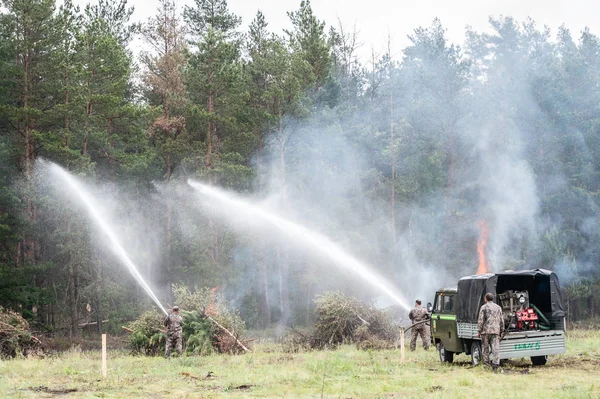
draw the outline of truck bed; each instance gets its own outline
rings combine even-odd
[[[564,353],[566,349],[565,334],[564,330],[528,330],[530,331],[509,332],[505,334],[504,338],[500,343],[500,358],[502,359],[560,354]],[[463,339],[480,340],[477,329],[477,323],[458,323],[458,336]]]

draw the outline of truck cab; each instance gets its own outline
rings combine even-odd
[[[452,362],[453,354],[462,352],[462,340],[458,337],[455,308],[457,292],[457,288],[445,288],[437,291],[434,300],[433,305],[428,303],[428,310],[431,314],[431,320],[430,325],[432,342],[438,350],[442,362]]]
[[[428,311],[432,314],[430,324],[432,343],[436,345],[441,362],[452,362],[455,354],[464,353],[471,356],[472,363],[476,365],[481,361],[481,338],[478,333],[477,322],[480,307],[484,304],[484,295],[489,292],[495,295],[495,301],[503,310],[505,333],[500,343],[500,359],[530,357],[534,365],[545,365],[548,355],[565,353],[565,326],[560,287],[556,273],[542,269],[534,269],[463,277],[458,282],[457,288],[440,289],[436,292],[433,303],[428,303]]]

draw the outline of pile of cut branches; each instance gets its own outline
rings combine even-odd
[[[202,288],[191,291],[188,287],[181,285],[173,285],[173,291],[177,304],[188,313],[183,312],[184,322],[184,343],[186,342],[185,329],[186,324],[196,323],[198,334],[191,334],[198,338],[194,341],[200,342],[209,336],[212,347],[216,353],[239,354],[248,350],[248,346],[251,341],[242,339],[245,332],[246,326],[237,309],[233,309],[223,296],[219,294],[218,288]],[[206,341],[198,346],[193,346],[192,353],[210,353]],[[185,319],[190,318],[190,323]],[[203,320],[201,324],[199,318]]]
[[[185,353],[189,355],[206,355],[217,353],[239,354],[247,351],[250,340],[241,339],[245,331],[245,323],[241,318],[237,310],[231,309],[222,297],[217,295],[214,289],[198,289],[193,292],[186,287],[179,285],[174,285],[173,292],[177,303],[181,309],[180,313],[183,319],[183,343]],[[154,309],[143,314],[136,320],[124,329],[132,333],[130,340],[133,353],[153,356],[163,353],[166,340],[166,328],[163,323],[165,316]]]
[[[284,339],[284,350],[291,352],[309,349],[321,349],[334,348],[341,344],[354,343],[361,349],[379,349],[393,347],[399,336],[399,327],[393,322],[391,317],[383,310],[378,309],[371,304],[364,303],[355,298],[349,297],[339,292],[328,292],[316,297],[316,308],[317,320],[311,333],[305,333],[292,329]]]
[[[155,309],[144,312],[139,318],[128,325],[126,330],[131,332],[130,340],[130,344],[133,354],[141,354],[149,356],[155,356],[163,352],[165,347],[166,337],[165,328],[163,324],[164,316]]]
[[[0,307],[0,358],[13,358],[20,354],[27,356],[33,354],[41,354],[43,349],[41,341],[31,334],[29,323],[21,316],[17,313]]]

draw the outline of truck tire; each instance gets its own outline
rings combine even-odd
[[[531,359],[533,365],[536,366],[542,366],[546,364],[547,362],[547,356],[532,356]]]
[[[441,343],[437,345],[440,361],[443,363],[447,362],[448,363],[452,363],[453,361],[453,357],[454,353],[450,351],[446,351],[443,345]]]
[[[481,343],[478,341],[473,341],[471,345],[471,354],[472,364],[475,366],[481,363],[482,359],[482,354]]]

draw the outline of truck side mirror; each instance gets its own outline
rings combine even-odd
[[[427,302],[427,312],[431,313],[433,309],[433,305],[429,302],[428,304]]]

